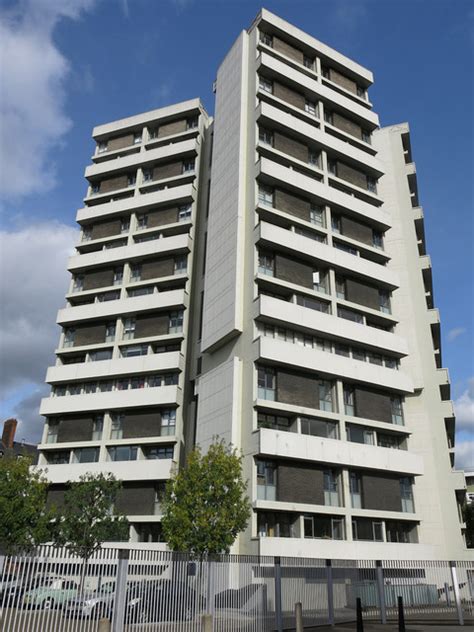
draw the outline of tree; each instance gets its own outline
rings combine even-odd
[[[25,456],[21,457],[7,454],[0,459],[0,553],[9,554],[27,553],[39,545],[51,539],[54,513],[46,506],[48,482],[41,471],[30,469],[31,459]]]
[[[245,529],[250,515],[250,503],[246,495],[247,483],[243,481],[241,469],[242,459],[232,447],[223,441],[216,441],[211,444],[207,453],[203,456],[198,446],[188,456],[186,466],[171,478],[167,485],[162,504],[163,510],[162,526],[164,535],[169,547],[175,551],[190,552],[193,557],[202,560],[207,557],[228,552],[239,532]]]
[[[464,519],[466,526],[466,533],[465,531],[466,539],[466,544],[467,548],[474,548],[474,503],[468,503],[466,502],[463,508]]]
[[[99,550],[105,541],[117,541],[128,539],[129,524],[125,516],[113,513],[113,507],[122,484],[111,473],[86,473],[80,477],[78,482],[69,482],[64,497],[64,503],[59,512],[58,531],[56,543],[65,546],[73,554],[83,559],[83,567],[81,577],[81,592],[83,587],[88,561],[95,551]]]

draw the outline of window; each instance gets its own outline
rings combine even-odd
[[[383,433],[377,433],[377,446],[392,449],[403,449],[403,444],[404,438],[396,435]]]
[[[266,77],[259,76],[259,88],[263,91],[267,92],[271,94],[273,93],[273,83],[272,81],[265,78]]]
[[[324,504],[327,506],[340,506],[339,489],[339,475],[337,471],[332,469],[323,471],[324,491]]]
[[[329,516],[316,516],[307,514],[303,516],[304,524],[304,538],[316,538],[340,540],[344,539],[344,518],[333,518]]]
[[[169,374],[165,374],[163,377],[165,387],[166,386],[173,385],[177,385],[179,380],[179,378],[178,373],[173,373]]]
[[[399,425],[404,425],[403,413],[402,404],[402,400],[400,396],[391,396],[391,403],[392,423]]]
[[[273,37],[267,33],[261,31],[260,34],[260,41],[264,44],[270,47],[274,46],[273,45]]]
[[[305,104],[304,108],[305,112],[306,112],[312,116],[316,117],[317,115],[317,104],[313,101],[309,100],[305,100]]]
[[[329,304],[314,298],[304,296],[300,295],[297,295],[297,304],[304,307],[325,313],[330,313],[330,309]]]
[[[361,476],[355,472],[350,472],[349,480],[350,486],[351,504],[352,508],[362,508],[361,482]]]
[[[128,297],[135,297],[152,294],[154,291],[154,287],[152,286],[146,286],[137,288],[129,290],[128,289],[127,295],[128,293]]]
[[[97,361],[108,360],[112,358],[112,351],[111,349],[107,349],[105,350],[100,350],[92,352],[89,355],[89,361],[93,362]]]
[[[314,68],[314,59],[311,58],[304,55],[303,62],[304,66],[309,69],[313,70]]]
[[[383,250],[384,249],[383,238],[383,233],[375,230],[373,230],[373,245],[375,248]]]
[[[57,443],[58,438],[59,424],[59,420],[54,419],[50,419],[48,422],[47,434],[46,439],[46,443],[51,444]]]
[[[268,276],[274,276],[274,258],[273,254],[267,253],[259,252],[258,257],[258,273]]]
[[[129,231],[130,227],[130,218],[122,218],[121,221],[121,233],[124,233]]]
[[[416,527],[413,523],[392,521],[386,520],[386,537],[388,542],[407,543],[415,543],[418,541]]]
[[[143,230],[147,228],[148,226],[148,216],[149,215],[143,214],[137,216],[137,229],[139,230]]]
[[[329,412],[333,412],[333,386],[332,382],[325,380],[318,380],[319,404],[319,409],[325,411]]]
[[[301,427],[301,433],[306,435],[323,437],[327,438],[336,439],[338,438],[338,427],[336,422],[305,417],[301,417],[300,421]]]
[[[187,204],[179,207],[178,212],[178,220],[179,222],[183,222],[189,220],[191,217],[192,210],[192,206],[191,204]]]
[[[161,413],[161,436],[170,436],[175,434],[176,420],[176,409],[164,409]]]
[[[125,415],[120,413],[113,413],[111,416],[111,428],[110,439],[123,439],[123,426]]]
[[[390,314],[391,312],[390,298],[390,294],[389,290],[379,289],[379,301],[380,311],[384,313]]]
[[[134,133],[133,142],[134,144],[138,144],[141,143],[142,139],[142,132],[140,131]]]
[[[194,159],[190,159],[188,160],[184,160],[182,164],[182,173],[185,174],[183,173],[193,172],[195,169],[195,161]]]
[[[398,360],[393,358],[385,357],[384,359],[384,363],[387,369],[388,368],[397,370],[398,368]]]
[[[179,333],[183,331],[183,310],[174,311],[169,313],[169,326],[168,333]]]
[[[258,413],[258,417],[257,422],[259,428],[270,428],[275,430],[286,431],[291,431],[291,427],[292,421],[290,418],[282,416],[262,413]]]
[[[408,477],[404,477],[400,479],[400,485],[402,512],[414,513],[414,504],[412,484],[412,479]]]
[[[325,108],[324,113],[324,118],[325,122],[331,124],[329,125],[333,125],[333,113]]]
[[[137,282],[141,280],[141,265],[139,264],[132,264],[130,267],[130,281],[133,282]]]
[[[54,388],[54,395],[58,397],[65,396],[66,394],[66,387],[64,386],[58,386]]]
[[[96,393],[97,389],[97,383],[95,382],[86,382],[84,386],[84,393],[87,394],[92,394]]]
[[[128,174],[128,178],[127,185],[130,186],[134,186],[136,182],[136,174]]]
[[[377,193],[377,183],[376,179],[370,176],[367,176],[367,188],[370,192]]]
[[[123,277],[123,267],[116,267],[118,268],[114,268],[113,285],[119,285],[122,283]]]
[[[259,185],[258,192],[258,202],[265,205],[272,206],[273,208],[274,200],[274,192],[273,188],[261,185]]]
[[[103,140],[102,141],[98,141],[97,145],[98,151],[98,153],[102,153],[106,151],[107,151],[107,145],[108,145],[107,141]]]
[[[88,227],[90,226],[86,227],[83,227],[81,241],[85,242],[86,241],[90,241],[92,238],[92,227]]]
[[[333,243],[334,247],[345,252],[349,253],[349,254],[357,256],[358,252],[358,250],[351,246],[347,244],[339,242],[340,241],[334,241]]]
[[[280,512],[258,512],[258,537],[296,537],[296,530],[294,524],[295,521],[293,515]]]
[[[147,355],[148,351],[148,345],[144,344],[142,345],[136,345],[124,347],[121,349],[121,353],[122,357],[131,357],[142,356]]]
[[[97,294],[96,298],[97,302],[105,302],[114,300],[118,300],[120,297],[120,291],[113,291],[115,292],[110,292]]]
[[[329,173],[337,177],[337,161],[329,159],[328,160],[328,169]]]
[[[93,182],[95,183],[91,183],[90,187],[91,189],[91,193],[92,195],[100,193],[100,182]]]
[[[327,271],[319,270],[315,270],[313,273],[313,289],[322,293],[327,294],[328,292],[328,276]]]
[[[107,380],[99,382],[99,391],[102,392],[108,392],[112,391],[113,386],[113,382],[110,380]]]
[[[344,406],[346,415],[355,416],[355,392],[354,387],[348,385],[344,385],[343,389],[344,397]]]
[[[175,257],[174,264],[174,273],[177,274],[185,274],[187,271],[187,258],[186,254],[181,256]]]
[[[257,474],[257,499],[262,500],[269,500],[276,501],[276,493],[277,467],[275,463],[271,461],[256,460]]]
[[[336,343],[335,346],[335,354],[346,357],[350,357],[350,348],[349,346],[344,344]]]
[[[74,462],[81,463],[86,463],[97,462],[99,459],[99,448],[91,447],[93,448],[88,448],[76,449],[73,453],[73,458]]]
[[[82,391],[82,384],[78,383],[72,383],[74,384],[69,384],[67,389],[68,391],[68,395],[80,395]]]
[[[261,127],[259,127],[259,139],[260,143],[265,145],[272,146],[273,146],[273,134],[271,131]]]
[[[316,167],[320,167],[320,153],[315,151],[309,151],[308,154],[308,163]]]
[[[347,436],[349,441],[361,444],[371,445],[375,445],[375,434],[373,430],[369,428],[353,424],[349,424],[346,426],[347,432]]]
[[[196,116],[197,117],[188,118],[186,124],[187,129],[194,129],[198,127],[198,117]]]
[[[326,243],[326,237],[315,232],[298,226],[295,226],[295,233],[298,234],[302,235],[308,238],[318,242],[321,243]]]
[[[57,451],[53,452],[47,452],[47,460],[49,464],[70,464],[70,451]]]
[[[361,136],[362,140],[368,144],[371,144],[371,134],[367,130],[363,129],[361,131]]]
[[[364,99],[366,98],[366,91],[362,86],[358,85],[357,86],[357,96]]]
[[[331,225],[332,231],[338,234],[341,234],[341,223],[340,216],[331,214]]]
[[[153,180],[153,169],[148,168],[144,168],[143,171],[143,176],[142,181],[144,182],[148,182]]]
[[[64,332],[64,340],[63,347],[65,348],[69,348],[73,346],[74,346],[75,329],[71,328],[66,328]]]
[[[363,324],[364,320],[362,314],[346,308],[338,307],[338,317],[339,317],[358,323]]]
[[[109,448],[109,457],[111,461],[133,461],[137,459],[137,446],[115,446]]]
[[[84,275],[78,275],[74,277],[73,284],[73,292],[78,292],[83,290],[84,279]]]
[[[105,342],[111,342],[115,340],[116,326],[115,320],[114,322],[110,322],[106,323],[105,340]]]
[[[365,351],[356,348],[352,348],[352,355],[353,359],[360,361],[366,361],[366,355]]]
[[[131,389],[141,389],[145,387],[145,378],[143,377],[138,376],[136,377],[132,377],[130,381],[130,385]]]
[[[321,227],[325,227],[325,220],[324,207],[312,204],[311,203],[310,210],[310,222]]]
[[[150,460],[165,459],[173,459],[174,455],[174,450],[173,446],[152,446],[143,450],[145,458]]]
[[[275,370],[271,368],[265,367],[258,367],[258,393],[257,395],[259,399],[263,399],[273,401],[275,401],[276,379]]]
[[[103,430],[104,416],[102,415],[96,415],[93,420],[92,433],[92,440],[96,441],[101,439]]]
[[[126,340],[133,339],[135,335],[135,333],[136,323],[135,318],[127,318],[124,320],[123,327],[123,339]]]

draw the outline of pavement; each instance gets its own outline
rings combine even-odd
[[[405,632],[461,632],[461,630],[473,630],[472,622],[466,623],[464,627],[457,625],[448,625],[427,622],[419,624],[411,623],[406,623]],[[305,628],[303,632],[343,632],[356,631],[356,623],[341,625],[309,628]],[[380,623],[370,623],[364,622],[364,632],[399,632],[398,624],[391,623],[384,625]]]

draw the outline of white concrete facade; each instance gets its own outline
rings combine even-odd
[[[204,449],[219,435],[241,450],[253,510],[251,521],[234,546],[234,553],[375,559],[463,559],[466,555],[458,509],[464,484],[453,468],[454,419],[448,371],[442,368],[438,313],[433,304],[431,262],[427,254],[407,124],[381,129],[367,93],[373,73],[262,8],[251,27],[240,34],[217,71],[215,119],[210,120],[197,99],[95,127],[93,134],[98,146],[85,173],[90,185],[77,219],[83,230],[77,252],[67,264],[74,278],[57,321],[63,327],[55,364],[46,374],[53,393],[42,402],[41,412],[47,419],[39,458],[56,490],[87,471],[111,471],[123,480],[133,543],[160,541],[159,497],[162,484],[196,442]]]

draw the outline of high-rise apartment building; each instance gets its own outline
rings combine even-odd
[[[77,217],[82,229],[78,252],[68,263],[73,277],[66,307],[58,313],[62,331],[56,366],[50,368],[46,380],[54,387],[40,410],[47,418],[39,463],[47,464],[53,498],[61,494],[66,482],[87,471],[111,471],[124,481],[118,507],[130,517],[132,542],[154,542],[160,540],[160,495],[164,483],[195,442],[205,448],[217,434],[242,450],[254,515],[235,545],[235,552],[341,558],[462,558],[464,549],[458,499],[463,496],[463,475],[453,472],[454,418],[448,373],[441,366],[439,315],[434,307],[430,261],[427,255],[408,125],[381,128],[368,96],[372,73],[264,9],[251,26],[239,36],[217,71],[215,117],[210,120],[197,99],[95,128],[96,151],[86,173],[90,188]]]

